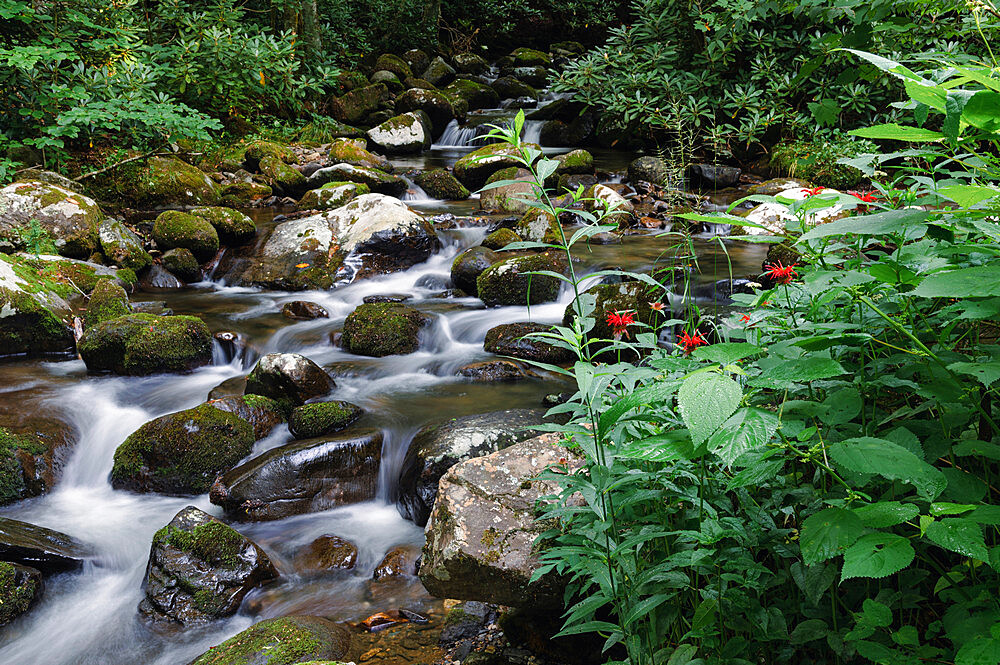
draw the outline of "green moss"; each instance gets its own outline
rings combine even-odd
[[[306,179],[304,175],[273,155],[268,155],[260,160],[259,169],[261,174],[271,187],[280,191],[288,191],[302,186]]]
[[[443,92],[453,98],[461,99],[471,108],[491,108],[499,106],[500,101],[499,96],[490,86],[467,79],[457,79],[444,88]]]
[[[266,662],[254,656],[266,651],[266,661],[267,665],[293,665],[318,652],[323,646],[312,632],[300,626],[290,616],[261,622],[229,639],[198,658],[190,665],[246,665],[251,662]]]
[[[527,48],[519,48],[510,53],[514,60],[517,67],[535,66],[547,66],[551,65],[551,60],[547,53],[533,49]]]
[[[502,250],[506,245],[523,240],[513,230],[503,227],[491,233],[482,241],[482,246],[497,251]]]
[[[163,250],[181,247],[188,249],[199,259],[206,260],[212,258],[219,248],[219,237],[215,228],[205,219],[188,213],[174,210],[161,213],[156,219],[153,226],[153,238]]]
[[[210,521],[189,530],[168,526],[161,528],[154,536],[154,543],[166,542],[176,549],[193,554],[202,560],[215,566],[223,566],[231,569],[239,565],[238,556],[245,543],[243,536],[227,525],[218,521]]]
[[[122,283],[130,287],[138,286],[139,280],[134,270],[130,268],[122,268],[117,270],[115,274],[117,279]]]
[[[101,280],[92,293],[85,316],[84,326],[88,328],[101,322],[127,315],[131,312],[128,301],[128,296],[124,289],[110,280]]]
[[[383,99],[388,98],[389,93],[387,88],[384,84],[378,83],[372,85],[356,88],[339,97],[333,99],[330,103],[330,113],[338,121],[356,125],[363,120],[370,114],[378,109]]]
[[[287,164],[293,164],[297,163],[297,157],[293,151],[286,146],[272,141],[258,140],[247,145],[243,153],[244,161],[254,164],[261,162],[266,157],[273,157]]]
[[[375,155],[354,140],[348,139],[337,139],[331,146],[329,152],[329,160],[334,163],[345,163],[360,167],[385,171],[391,170],[391,164],[384,158]]]
[[[520,237],[527,241],[550,243],[557,243],[561,242],[559,222],[549,213],[532,207],[515,225],[514,230]]]
[[[246,204],[270,197],[272,194],[272,188],[266,185],[254,182],[238,182],[227,185],[222,189],[222,193],[224,201],[229,197],[233,200]]]
[[[241,243],[252,239],[256,234],[256,226],[252,219],[239,211],[224,207],[199,207],[191,210],[190,214],[203,219],[210,223],[216,230],[220,237],[230,242]]]
[[[468,187],[478,189],[497,171],[505,168],[523,166],[518,161],[519,152],[507,143],[496,143],[481,147],[467,154],[457,161],[454,166],[454,174],[456,178]],[[522,147],[529,147],[540,150],[538,144],[523,144]]]
[[[142,375],[158,372],[184,371],[208,363],[211,358],[211,336],[207,327],[199,318],[188,316],[162,316],[141,313],[133,314],[102,322],[88,329],[79,343],[78,349],[89,369],[112,371],[119,374]]]
[[[18,583],[17,576],[17,571],[14,566],[6,562],[0,562],[0,626],[4,625],[25,612],[31,604],[38,590],[36,581],[29,578]]]
[[[419,330],[427,321],[426,317],[416,310],[398,303],[371,303],[359,306],[345,320],[342,341],[344,349],[355,354],[376,357],[413,353],[419,346]]]
[[[444,624],[446,626],[450,626],[459,624],[466,620],[469,615],[465,611],[465,610],[459,607],[455,607],[447,613]]]
[[[144,164],[141,160],[129,163],[110,171],[96,179],[95,186],[98,193],[104,198],[123,201],[132,206],[201,205],[214,205],[219,201],[220,193],[218,185],[199,169],[175,157],[152,157]]]
[[[390,54],[383,54],[377,60],[374,67],[375,71],[382,70],[392,72],[402,79],[412,76],[412,72],[410,66],[400,57]]]
[[[243,400],[248,406],[255,408],[265,409],[281,413],[284,410],[277,400],[261,395],[251,394],[241,396]]]
[[[539,304],[556,300],[562,281],[550,276],[525,274],[534,271],[544,271],[563,272],[564,268],[561,262],[554,256],[545,253],[531,256],[510,258],[495,264],[477,277],[477,290],[480,298],[489,306]]]
[[[772,150],[771,165],[789,177],[804,179],[818,183],[823,186],[839,189],[846,189],[860,185],[865,178],[861,171],[853,167],[837,163],[839,159],[856,157],[862,154],[879,152],[878,147],[870,141],[842,138],[835,141],[823,141],[819,142],[799,141],[781,143]]]
[[[440,168],[422,172],[416,176],[415,182],[432,197],[447,200],[464,200],[470,197],[470,191],[463,185],[446,169]]]
[[[591,153],[582,149],[578,149],[554,158],[559,162],[559,166],[556,171],[556,174],[580,174],[593,173],[594,169],[594,159]]]
[[[63,352],[72,348],[74,341],[72,330],[54,313],[29,293],[18,291],[0,286],[0,311],[11,312],[0,318],[0,356],[4,355],[25,353],[32,354]]]
[[[19,459],[20,455],[36,456],[44,454],[47,450],[46,446],[35,437],[24,435],[17,435],[5,428],[0,427],[0,505],[6,505],[23,498],[27,496],[27,488],[24,475],[24,469]]]
[[[305,404],[292,409],[289,419],[289,429],[296,438],[310,438],[332,433],[343,429],[359,418],[362,412],[360,408],[347,402],[339,401]]]

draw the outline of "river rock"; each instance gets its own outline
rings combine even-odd
[[[150,208],[162,208],[172,206],[218,205],[221,197],[221,188],[206,173],[176,157],[150,157],[145,165],[132,164],[97,177],[96,181],[103,195],[126,202],[131,206]]]
[[[334,401],[304,404],[293,409],[289,418],[289,430],[295,438],[302,439],[318,437],[331,434],[344,429],[361,417],[364,412],[360,407],[344,401]]]
[[[589,188],[584,192],[584,206],[587,211],[596,214],[607,214],[601,221],[606,224],[615,224],[623,228],[629,226],[635,215],[635,207],[631,202],[614,189],[606,185],[599,184]]]
[[[482,246],[495,251],[499,251],[504,249],[508,245],[515,242],[520,242],[522,239],[512,230],[506,227],[502,227],[492,232],[483,240]]]
[[[281,310],[282,315],[293,320],[312,320],[320,318],[329,318],[329,314],[327,310],[315,302],[307,301],[292,301],[284,304]]]
[[[414,182],[433,198],[447,200],[467,200],[471,195],[468,189],[457,180],[452,173],[443,168],[439,168],[426,171],[422,171],[415,176]]]
[[[799,189],[810,189],[814,186],[809,181],[799,180],[785,177],[783,178],[773,178],[760,183],[754,184],[747,189],[747,193],[751,195],[760,195],[775,196],[786,190]]]
[[[54,285],[43,283],[40,278],[34,278],[38,270],[30,270],[23,258],[0,254],[0,347],[0,355],[62,353],[72,349],[74,342],[73,331],[66,322],[71,314],[70,305],[58,295],[50,290]]]
[[[495,108],[500,105],[500,97],[492,87],[482,82],[462,78],[454,81],[441,91],[453,99],[461,99],[467,104],[470,110],[474,109]]]
[[[577,149],[552,158],[559,163],[555,173],[558,175],[575,175],[590,174],[594,172],[594,159],[592,154],[586,150],[581,149]]]
[[[13,431],[5,427],[0,427],[0,505],[7,505],[32,496],[37,496],[46,491],[54,479],[52,452],[58,441],[43,439],[31,431]]]
[[[254,439],[259,440],[267,436],[276,427],[285,421],[285,415],[281,404],[275,400],[264,396],[251,394],[245,395],[240,394],[227,396],[209,400],[207,403],[218,410],[234,414],[249,423],[253,430]],[[244,383],[240,388],[240,392],[246,387]]]
[[[387,70],[378,70],[371,75],[370,79],[371,83],[380,83],[386,86],[391,93],[395,94],[400,92],[404,89],[404,85],[397,76],[397,75]]]
[[[447,85],[455,78],[456,70],[452,67],[439,55],[432,60],[424,71],[421,77],[436,87],[442,87]]]
[[[214,256],[219,248],[219,235],[211,223],[204,219],[181,211],[172,210],[161,213],[154,222],[152,235],[158,246],[165,250],[180,247],[188,249],[201,261],[206,261]]]
[[[196,282],[202,280],[202,272],[201,267],[198,261],[190,250],[182,247],[178,247],[165,252],[161,258],[161,265],[173,275],[184,282]]]
[[[429,318],[419,311],[402,304],[390,303],[361,304],[345,320],[341,341],[343,348],[350,353],[374,357],[380,357],[413,353],[419,346],[419,334],[421,329],[429,323]]]
[[[243,165],[250,171],[260,171],[260,161],[267,157],[272,157],[288,165],[296,164],[298,160],[296,153],[286,145],[275,141],[261,140],[256,140],[249,143],[243,151]]]
[[[548,83],[548,73],[544,66],[519,66],[507,71],[506,73],[536,89],[545,88]]]
[[[274,155],[266,155],[260,160],[259,170],[263,179],[275,192],[288,196],[300,196],[306,188],[306,178],[301,171],[297,170]]]
[[[307,191],[296,205],[298,210],[326,210],[338,208],[346,204],[358,196],[370,193],[370,188],[366,184],[350,182],[329,182],[319,188]]]
[[[561,465],[570,472],[580,467],[579,458],[558,443],[561,436],[553,433],[535,437],[483,457],[474,458],[455,465],[441,478],[438,495],[425,531],[426,541],[423,549],[419,577],[428,591],[438,597],[480,601],[518,607],[562,609],[565,581],[551,571],[531,583],[530,578],[539,566],[534,543],[537,536],[552,526],[536,520],[536,503],[544,496],[556,493],[558,489],[554,482],[537,480],[539,473],[550,466]]]
[[[377,581],[391,578],[416,575],[417,569],[417,564],[420,554],[420,549],[416,547],[407,545],[399,545],[389,550],[375,569],[373,573],[373,579]]]
[[[116,219],[107,219],[100,223],[98,230],[98,236],[102,252],[110,262],[121,267],[139,271],[149,266],[152,262],[152,258],[145,250],[141,239],[121,221]]]
[[[432,126],[430,120],[424,111],[419,110],[395,116],[368,131],[367,136],[373,144],[388,154],[408,154],[419,153],[429,148],[433,139]]]
[[[456,257],[451,266],[451,280],[458,288],[471,295],[477,295],[477,285],[476,281],[479,275],[501,259],[494,251],[483,246],[476,246],[465,251]]]
[[[271,398],[288,410],[311,399],[328,394],[336,385],[334,381],[324,369],[309,359],[301,355],[292,353],[272,353],[262,357],[249,374],[245,391],[247,395],[256,394]]]
[[[478,382],[511,382],[537,377],[537,375],[523,367],[521,364],[507,360],[497,359],[466,364],[458,369],[457,375]]]
[[[523,166],[518,160],[520,154],[516,148],[505,143],[497,143],[484,146],[469,153],[457,161],[454,166],[454,176],[467,187],[474,190],[483,186],[491,175],[502,169]],[[538,144],[522,144],[522,147],[529,147],[540,150]]]
[[[587,290],[595,299],[595,308],[592,315],[595,319],[594,326],[588,334],[588,338],[610,340],[614,335],[614,329],[607,320],[609,314],[631,313],[636,322],[651,326],[661,323],[669,317],[669,312],[657,312],[649,305],[664,297],[664,291],[638,281],[632,281],[615,284],[599,284]],[[576,315],[572,303],[564,310],[563,326],[571,326]],[[648,332],[650,328],[630,325],[626,330],[632,340],[638,332]]]
[[[147,620],[185,625],[205,622],[235,614],[247,593],[253,588],[278,576],[269,558],[257,545],[224,523],[193,506],[188,506],[180,511],[167,526],[157,531],[153,538],[145,579],[145,597],[139,604],[139,611]]]
[[[26,612],[41,594],[43,586],[41,572],[33,568],[0,561],[0,627],[4,626]]]
[[[543,422],[544,409],[515,409],[462,417],[425,426],[414,437],[408,448],[401,468],[397,508],[403,516],[421,526],[426,524],[437,495],[440,478],[457,463],[492,453],[535,435],[530,428]]]
[[[236,279],[237,284],[292,291],[329,288],[333,283],[333,279],[343,262],[343,257],[333,246],[334,234],[329,222],[322,216],[316,215],[280,223],[276,226],[248,269]]]
[[[426,52],[420,49],[412,49],[405,52],[401,57],[409,66],[414,75],[421,74],[426,70],[430,62],[430,59]]]
[[[84,319],[84,328],[89,328],[99,323],[120,317],[131,313],[131,309],[126,291],[112,280],[100,280],[90,296],[86,313]]]
[[[483,191],[480,196],[480,207],[484,210],[494,212],[524,213],[530,209],[528,202],[535,199],[531,173],[524,168],[509,167],[496,172],[487,179],[486,185],[493,185],[502,181],[508,181],[507,184],[492,187]]]
[[[439,92],[415,88],[404,92],[395,100],[395,113],[403,114],[415,111],[423,111],[429,120],[434,134],[440,135],[448,124],[456,115],[451,102],[447,96]]]
[[[341,96],[334,98],[330,101],[329,110],[330,115],[339,121],[354,125],[360,122],[369,115],[378,110],[383,102],[389,98],[388,88],[383,84],[377,83],[352,90]]]
[[[311,175],[307,181],[308,188],[316,188],[330,182],[353,182],[366,185],[370,191],[395,196],[401,196],[407,189],[407,183],[403,178],[374,169],[359,167],[344,163],[340,163],[332,166],[320,168]]]
[[[470,53],[461,53],[453,56],[453,63],[456,71],[462,74],[467,74],[478,75],[486,72],[490,65],[480,56]]]
[[[206,492],[218,474],[232,467],[251,452],[255,439],[253,427],[245,420],[233,413],[222,411],[208,402],[196,407],[162,416],[146,423],[133,433],[116,449],[111,474],[111,484],[116,489],[124,489],[136,492],[156,492],[177,496],[194,495]]]
[[[759,226],[747,226],[741,227],[743,235],[783,235],[789,230],[800,233],[802,224],[796,216],[790,213],[786,207],[778,203],[761,203],[745,214],[745,219]],[[841,218],[849,213],[841,205],[837,204],[828,207],[811,210],[805,213],[804,224],[806,229]],[[802,188],[790,188],[777,193],[777,197],[795,200],[801,200],[812,195],[809,190]],[[838,190],[827,189],[819,192],[829,194]]]
[[[515,65],[519,67],[532,66],[538,66],[547,67],[552,64],[550,56],[546,53],[538,50],[525,47],[514,49],[510,54],[514,61]]]
[[[93,553],[90,548],[74,538],[60,532],[32,524],[0,516],[0,560],[32,567],[46,574],[56,573],[81,568],[85,560],[92,557]]]
[[[345,570],[355,568],[358,556],[358,549],[353,543],[334,535],[326,534],[317,538],[296,554],[295,561],[295,570],[303,572],[311,572],[341,569]]]
[[[209,493],[212,503],[222,506],[228,515],[240,520],[268,521],[303,513],[320,511],[374,498],[382,445],[382,431],[374,429],[351,429],[326,439],[297,441],[267,451],[232,469],[216,480]]]
[[[484,343],[484,350],[499,355],[552,364],[560,364],[570,362],[576,357],[571,351],[534,337],[525,337],[532,333],[551,332],[552,326],[548,325],[528,322],[502,324],[491,329],[487,332]]]
[[[315,665],[335,665],[331,661],[348,661],[352,636],[346,628],[321,617],[295,615],[261,621],[211,649],[194,660],[188,665],[286,665],[294,663],[311,663]]]
[[[534,305],[557,300],[562,283],[559,279],[548,275],[524,274],[535,271],[548,271],[564,273],[566,269],[565,261],[557,254],[547,252],[530,256],[514,257],[500,261],[479,275],[477,279],[477,292],[481,300],[489,307],[500,306],[517,306]]]
[[[352,139],[343,138],[335,140],[330,146],[328,156],[331,163],[344,163],[363,168],[381,171],[388,173],[393,172],[393,165],[388,159],[367,150],[363,139]]]
[[[413,73],[408,63],[401,57],[391,54],[386,53],[379,56],[374,66],[374,70],[383,70],[392,72],[401,79],[412,76]]]
[[[272,196],[273,192],[272,188],[264,184],[256,182],[237,182],[224,185],[221,191],[223,204],[241,207],[247,207]]]
[[[5,243],[17,250],[26,250],[36,253],[49,253],[54,248],[61,255],[77,258],[88,258],[99,246],[98,228],[106,218],[97,203],[92,199],[71,190],[39,180],[15,182],[0,189],[0,243]],[[28,248],[28,239],[34,237],[35,246]],[[48,252],[46,246],[37,243],[49,243]]]
[[[667,162],[663,159],[650,156],[644,156],[634,160],[629,164],[627,175],[630,183],[647,182],[659,186],[666,185],[669,181],[671,170]]]
[[[215,229],[221,241],[231,245],[237,245],[249,242],[256,236],[256,225],[250,217],[236,210],[226,207],[199,207],[190,210],[190,214],[205,220]]]
[[[699,163],[688,164],[687,175],[694,183],[703,187],[718,188],[734,187],[740,183],[741,170],[736,167],[720,165]]]
[[[505,75],[495,80],[492,84],[493,89],[501,99],[512,99],[527,98],[535,100],[539,99],[539,94],[534,88],[513,76]]]
[[[97,324],[86,330],[78,345],[78,351],[90,371],[107,371],[122,375],[145,375],[161,372],[187,371],[211,362],[211,336],[204,322],[193,316],[157,316],[149,314],[130,314]]]
[[[558,219],[548,212],[535,208],[531,208],[522,216],[514,226],[513,231],[524,240],[534,242],[542,242],[551,244],[560,243],[562,239],[561,229]]]

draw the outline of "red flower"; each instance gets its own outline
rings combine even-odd
[[[820,194],[825,188],[821,186],[810,189],[806,188],[801,190],[806,198]]]
[[[686,331],[682,332],[678,338],[678,341],[683,348],[685,355],[690,354],[693,350],[699,346],[708,344],[708,342],[697,329],[695,330],[693,336],[688,334]]]
[[[665,309],[665,305],[663,302],[655,301],[648,303],[651,309],[651,310],[662,313]]]
[[[863,202],[868,203],[876,202],[879,199],[874,191],[863,192],[851,191],[846,192]]]
[[[795,264],[794,263],[786,267],[780,261],[765,265],[766,270],[763,274],[778,284],[789,284],[799,274],[794,270]]]
[[[751,322],[751,318],[747,314],[743,314],[740,319],[740,322],[745,323]]]
[[[607,324],[613,328],[613,335],[617,338],[623,336],[628,338],[627,326],[631,325],[635,323],[633,312],[625,312],[621,314],[610,312],[607,315]]]

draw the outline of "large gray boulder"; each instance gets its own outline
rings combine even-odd
[[[371,129],[367,133],[369,140],[376,146],[388,154],[406,154],[419,153],[429,148],[433,138],[431,124],[426,114],[418,110],[396,116]]]
[[[468,416],[426,426],[418,432],[409,446],[402,466],[397,504],[400,514],[421,526],[426,524],[436,497],[441,476],[457,463],[492,453],[537,434],[530,428],[543,422],[544,411],[539,409],[515,409]]]
[[[0,254],[0,355],[62,353],[71,350],[74,344],[73,331],[66,322],[70,317],[71,307],[63,298],[47,289],[47,285],[31,277],[33,271],[26,271],[24,264],[20,259]]]
[[[101,322],[88,328],[79,342],[78,351],[90,371],[107,371],[122,375],[146,375],[161,372],[187,371],[211,362],[211,335],[206,325],[201,319],[191,316],[158,316],[150,314],[136,313]]]
[[[336,385],[328,373],[313,361],[299,354],[289,353],[272,353],[261,357],[248,376],[245,391],[246,395],[261,395],[272,399],[289,411],[311,399],[328,394]]]
[[[138,271],[151,265],[152,259],[143,247],[142,240],[120,220],[112,219],[106,219],[99,225],[98,234],[102,252],[109,261],[123,268],[127,268]]]
[[[532,582],[531,577],[540,564],[534,542],[537,536],[552,526],[536,520],[536,504],[543,497],[559,491],[554,483],[536,478],[545,468],[558,465],[570,473],[581,465],[573,453],[558,444],[559,434],[545,434],[519,443],[484,457],[475,458],[453,466],[440,480],[438,494],[426,530],[419,575],[426,589],[436,597],[481,601],[516,607],[562,609],[565,580],[551,571]]]
[[[60,186],[38,180],[11,183],[0,190],[0,243],[5,243],[17,250],[27,249],[35,253],[48,253],[54,248],[60,255],[77,258],[87,258],[99,247],[98,228],[105,218],[97,203],[88,197]],[[27,247],[33,241],[36,247]],[[48,247],[37,245],[46,242]]]
[[[371,191],[398,197],[405,192],[408,186],[403,178],[377,169],[358,166],[346,163],[338,163],[331,166],[321,168],[314,172],[306,181],[307,188],[317,188],[331,182],[354,182],[368,186]]]
[[[278,576],[273,565],[265,553],[253,542],[227,525],[196,507],[188,506],[180,511],[168,525],[157,531],[153,538],[145,579],[145,597],[137,607],[142,616],[155,623],[179,624],[183,626],[205,622],[235,614],[247,593],[255,587]]]

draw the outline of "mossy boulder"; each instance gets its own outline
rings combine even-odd
[[[589,212],[605,215],[601,221],[606,224],[616,224],[622,228],[629,226],[635,215],[635,207],[631,202],[614,189],[606,185],[598,184],[587,189],[584,193],[584,208]]]
[[[517,233],[510,229],[505,227],[501,227],[487,235],[483,241],[482,246],[495,251],[503,250],[509,244],[522,241],[522,239]]]
[[[558,219],[549,213],[532,207],[524,215],[515,225],[513,230],[525,241],[552,243],[557,243],[561,241],[561,229]]]
[[[234,529],[196,507],[188,506],[180,511],[168,525],[157,531],[153,537],[144,586],[145,596],[137,608],[144,619],[157,623],[177,624],[184,626],[206,622],[235,614],[247,593],[255,587],[279,576],[265,553],[254,543]]]
[[[550,271],[565,274],[566,268],[565,260],[557,254],[547,252],[541,254],[506,259],[495,264],[477,277],[477,289],[479,298],[488,306],[517,306],[534,305],[555,301],[558,297],[562,282],[553,276],[526,274],[535,271]]]
[[[114,219],[107,219],[99,225],[98,234],[101,251],[110,263],[135,271],[139,271],[151,265],[152,259],[148,252],[144,249],[142,239],[121,221]]]
[[[628,179],[630,183],[647,182],[656,185],[666,185],[670,179],[671,169],[668,163],[664,159],[651,156],[644,156],[634,160],[629,164],[627,174]]]
[[[354,568],[358,557],[357,547],[352,543],[340,537],[330,534],[324,534],[313,541],[299,552],[295,559],[295,567],[297,571],[312,572]]]
[[[255,440],[259,440],[269,435],[274,428],[286,421],[285,408],[278,401],[262,395],[249,394],[245,395],[233,395],[209,400],[208,404],[219,410],[235,414],[252,425]]]
[[[500,103],[500,97],[494,89],[488,85],[480,82],[462,78],[454,81],[444,88],[442,92],[452,98],[458,98],[464,100],[469,109],[496,108]]]
[[[500,257],[492,250],[483,246],[475,246],[458,255],[454,260],[451,267],[451,278],[456,287],[470,295],[477,296],[477,277],[483,272],[499,261]]]
[[[289,417],[289,428],[293,436],[298,439],[312,438],[334,433],[346,428],[363,414],[363,409],[353,404],[341,401],[304,404],[293,409]]]
[[[828,187],[838,189],[847,189],[857,187],[864,182],[865,176],[859,169],[839,162],[839,160],[857,157],[864,154],[874,154],[880,152],[878,147],[873,141],[844,137],[836,140],[800,141],[785,141],[772,148],[770,165],[782,174],[792,178],[803,179],[816,182]]]
[[[637,323],[653,326],[667,318],[666,314],[654,311],[649,304],[663,298],[663,291],[639,281],[632,281],[615,284],[601,284],[588,289],[587,293],[595,298],[594,326],[588,335],[591,339],[601,339],[608,340],[614,338],[614,328],[607,323],[608,315],[630,312]],[[576,314],[571,303],[564,312],[563,325],[571,326]],[[639,332],[649,331],[649,328],[636,326],[627,330],[632,338]]]
[[[9,623],[26,612],[41,594],[43,586],[42,577],[39,571],[29,567],[0,561],[0,627]]]
[[[383,84],[389,89],[390,93],[398,93],[405,89],[404,85],[397,75],[389,71],[384,70],[380,70],[373,73],[370,79],[371,83],[376,84]]]
[[[0,356],[15,354],[37,355],[51,353],[63,353],[73,349],[74,337],[71,327],[66,323],[70,312],[70,306],[46,284],[38,280],[36,275],[25,270],[25,264],[15,257],[0,255],[0,313]]]
[[[502,324],[491,329],[487,332],[484,342],[484,350],[499,355],[552,364],[559,364],[569,362],[575,357],[571,351],[531,336],[532,333],[550,333],[553,326],[549,325],[527,322],[516,323]]]
[[[537,89],[545,88],[548,83],[548,73],[545,67],[539,66],[525,66],[521,67],[516,67],[507,71],[509,75]]]
[[[420,89],[410,89],[401,94],[395,101],[395,113],[402,114],[417,111],[423,111],[430,120],[434,134],[441,134],[447,125],[457,114],[449,98],[444,94],[430,90]]]
[[[476,54],[468,53],[461,53],[455,55],[452,60],[456,71],[462,74],[467,74],[478,75],[487,71],[489,67],[489,63],[484,59]]]
[[[414,353],[419,346],[419,334],[421,329],[429,323],[429,317],[414,309],[400,303],[372,303],[359,305],[345,320],[341,341],[344,349],[353,354],[376,357]]]
[[[226,201],[230,201],[243,206],[250,205],[272,196],[273,191],[270,186],[260,183],[249,181],[251,182],[236,182],[224,186],[221,191],[222,199]]]
[[[202,277],[201,267],[191,251],[185,248],[174,248],[164,253],[161,260],[162,266],[181,280],[185,282],[193,282],[200,281]]]
[[[329,223],[319,215],[279,223],[274,229],[247,269],[236,280],[236,284],[292,291],[330,288],[333,283],[333,279],[343,262],[343,258],[333,246],[333,233]]]
[[[535,198],[532,183],[532,174],[526,169],[515,167],[508,167],[494,173],[486,180],[486,185],[493,185],[502,181],[510,181],[506,184],[492,187],[483,191],[480,196],[480,207],[484,210],[496,212],[523,213],[531,209],[527,202]]]
[[[211,649],[188,665],[284,665],[303,664],[313,661],[346,661],[349,657],[351,634],[347,629],[324,618],[296,615],[262,621]]]
[[[343,70],[336,76],[336,88],[335,90],[337,94],[342,94],[352,90],[364,87],[370,83],[367,78],[363,73],[353,70]]]
[[[276,142],[264,140],[258,140],[248,144],[243,153],[243,162],[249,171],[258,171],[260,167],[260,162],[266,157],[273,157],[287,164],[294,164],[298,161],[295,152],[285,145]]]
[[[346,204],[358,196],[370,193],[370,188],[366,184],[349,182],[329,182],[318,188],[307,191],[297,205],[298,210],[326,210],[338,208]]]
[[[374,66],[374,70],[382,70],[392,72],[402,80],[413,75],[410,65],[400,57],[395,55],[386,53],[379,56]]]
[[[101,280],[113,280],[127,288],[132,288],[136,282],[133,271],[126,269],[115,269],[96,263],[54,255],[38,255],[34,256],[22,254],[12,259],[17,269],[30,269],[33,274],[29,275],[29,281],[37,282],[40,289],[50,291],[72,302],[82,294],[89,295]]]
[[[99,249],[98,229],[105,220],[104,213],[94,200],[69,189],[38,180],[11,183],[0,189],[0,246],[6,245],[8,249],[25,250],[35,253],[56,253],[73,258],[86,258]]]
[[[111,483],[114,488],[140,492],[156,492],[172,495],[195,495],[207,492],[217,475],[234,466],[251,452],[255,438],[252,426],[245,420],[234,414],[217,409],[208,402],[193,408],[165,415],[148,422],[131,435],[116,449],[111,474]]]
[[[228,207],[199,207],[190,210],[190,214],[208,221],[216,231],[221,241],[230,244],[243,244],[252,240],[256,235],[256,226],[253,220],[243,213]]]
[[[259,169],[262,177],[274,191],[287,195],[294,195],[301,192],[305,188],[306,178],[301,172],[271,154],[261,158]]]
[[[514,50],[510,55],[514,58],[515,65],[519,67],[540,66],[547,67],[551,65],[551,58],[547,53],[529,48],[523,47]]]
[[[372,113],[378,110],[383,102],[389,99],[389,89],[383,84],[378,83],[354,89],[341,96],[331,99],[329,107],[330,115],[339,121],[354,125],[360,122]]]
[[[420,49],[412,49],[405,52],[401,57],[403,61],[407,63],[414,75],[419,75],[423,73],[430,63],[430,59],[426,52]]]
[[[84,320],[85,329],[100,323],[130,314],[132,310],[129,305],[128,295],[122,287],[110,280],[100,280],[90,296]]]
[[[568,120],[552,119],[543,122],[540,129],[539,140],[544,146],[574,146],[583,143],[589,139],[595,130],[596,120],[594,113],[587,112]]]
[[[559,175],[564,175],[589,174],[594,172],[594,160],[593,156],[589,151],[582,149],[576,149],[564,154],[552,158],[559,163],[555,173]]]
[[[131,206],[157,208],[176,206],[217,205],[221,197],[221,187],[205,173],[188,163],[172,157],[150,157],[145,164],[138,162],[127,164],[98,178],[98,188],[104,195],[126,202]]]
[[[34,473],[36,465],[41,466],[42,458],[50,448],[40,438],[30,433],[19,434],[0,426],[0,505],[6,505],[22,499],[41,494],[46,488],[44,482]]]
[[[430,90],[438,90],[438,88],[429,82],[421,78],[409,77],[402,82],[404,90],[412,89],[414,88]]]
[[[345,163],[368,169],[375,169],[388,173],[393,171],[393,166],[386,158],[372,153],[365,148],[365,141],[361,139],[344,139],[336,139],[330,146],[328,157],[332,163]]]
[[[456,70],[450,65],[439,55],[431,61],[423,72],[421,77],[429,82],[434,86],[441,87],[445,86],[455,78],[456,74]]]
[[[493,82],[492,87],[500,99],[518,99],[523,98],[540,99],[539,92],[526,83],[512,76],[502,76]]]
[[[473,190],[477,190],[485,184],[491,175],[502,169],[523,166],[517,159],[520,155],[517,149],[505,143],[494,143],[479,148],[467,154],[457,161],[454,166],[454,176],[467,187]],[[523,144],[523,146],[541,150],[537,144]]]
[[[401,177],[375,169],[359,167],[344,163],[340,163],[327,167],[320,168],[308,178],[307,183],[308,188],[318,188],[330,182],[353,182],[363,184],[369,187],[370,191],[400,197],[407,189],[407,182]]]
[[[414,178],[414,182],[434,198],[446,200],[467,200],[471,195],[470,191],[456,179],[452,173],[443,168],[439,168],[426,171],[422,171]]]
[[[325,370],[309,359],[301,355],[292,353],[272,353],[264,356],[258,361],[248,376],[245,391],[246,395],[261,395],[275,400],[287,412],[311,399],[328,394],[337,385]]]
[[[206,261],[212,258],[217,252],[219,248],[219,234],[210,222],[203,218],[195,215],[175,210],[162,212],[155,220],[152,232],[153,238],[159,247],[165,250],[180,247],[188,249],[201,261]]]
[[[211,336],[204,322],[193,316],[157,316],[149,314],[130,314],[96,324],[86,330],[78,345],[78,350],[90,371],[107,371],[124,375],[146,375],[158,372],[170,372],[187,371],[211,362]]]
[[[430,121],[426,113],[417,110],[392,117],[367,132],[368,139],[376,146],[388,154],[410,154],[422,152],[430,147],[433,135]]]

